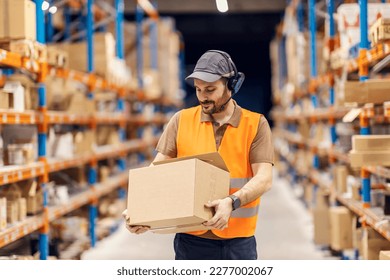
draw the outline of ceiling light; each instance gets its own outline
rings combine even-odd
[[[43,1],[42,4],[42,10],[45,11],[49,8],[50,5],[49,4],[47,1]]]
[[[57,11],[57,7],[55,6],[53,6],[49,8],[49,12],[52,14],[55,14]]]
[[[224,13],[228,11],[228,4],[227,0],[216,0],[216,2],[217,8],[219,12]]]

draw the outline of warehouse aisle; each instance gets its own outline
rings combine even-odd
[[[292,188],[289,187],[287,181],[276,177],[275,175],[273,188],[263,198],[260,210],[258,228],[256,233],[258,244],[259,259],[323,259],[323,252],[317,250],[312,241],[312,234],[313,228],[310,215],[299,200],[295,198]],[[123,224],[117,232],[105,239],[99,242],[96,248],[84,252],[82,259],[174,259],[173,246],[173,235],[161,235],[149,233],[142,235],[137,235],[129,234]]]

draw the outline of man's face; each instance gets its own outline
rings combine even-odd
[[[219,108],[228,100],[230,96],[230,92],[227,87],[225,80],[221,79],[211,83],[203,81],[198,79],[194,79],[194,83],[196,90],[196,94],[199,102],[202,107],[202,111],[207,114],[212,114],[216,113]],[[222,111],[227,108],[225,107]]]

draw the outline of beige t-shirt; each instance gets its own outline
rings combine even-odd
[[[262,116],[259,122],[257,133],[251,145],[249,158],[251,164],[256,163],[261,163],[266,162],[274,164],[274,150],[272,142],[271,131],[268,122],[264,116]],[[177,157],[177,148],[176,144],[177,134],[180,114],[181,110],[171,118],[158,142],[156,149],[159,152],[173,158]],[[242,113],[241,107],[234,102],[235,106],[235,109],[231,118],[226,123],[221,126],[209,115],[202,112],[200,122],[212,122],[214,131],[216,146],[217,150],[218,150],[224,134],[228,125],[235,127],[239,125]]]

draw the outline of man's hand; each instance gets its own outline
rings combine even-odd
[[[207,203],[204,205],[209,208],[215,207],[215,215],[208,221],[203,223],[203,225],[212,227],[217,229],[222,230],[228,227],[228,222],[233,208],[232,207],[232,202],[231,198],[227,197],[227,198],[215,200]]]
[[[124,218],[126,223],[126,227],[131,233],[140,234],[147,232],[150,228],[146,226],[130,226],[130,217],[127,216],[127,209],[122,212],[123,219]]]

